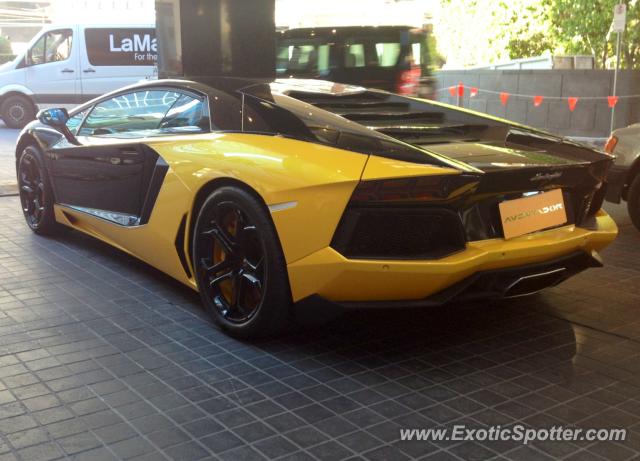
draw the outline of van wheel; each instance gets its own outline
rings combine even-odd
[[[640,230],[640,173],[634,179],[629,188],[627,197],[627,201],[628,211],[631,218],[632,222],[637,229]]]
[[[35,119],[36,115],[36,110],[30,99],[24,96],[16,95],[6,98],[0,107],[0,113],[7,127],[12,128],[23,128],[26,124]]]

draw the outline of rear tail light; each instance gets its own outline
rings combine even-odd
[[[427,259],[440,258],[464,249],[466,244],[466,234],[455,204],[463,199],[477,187],[479,180],[478,176],[463,174],[453,174],[418,177],[363,181],[355,189],[330,245],[345,257],[357,259]]]
[[[396,93],[403,95],[412,95],[417,93],[417,91],[421,75],[421,71],[420,67],[414,67],[407,70],[403,70],[399,72],[396,81]]]
[[[613,136],[610,136],[606,143],[604,147],[604,150],[606,153],[613,154],[615,148],[618,142],[618,138],[617,137],[612,135]]]
[[[475,188],[480,180],[477,176],[462,174],[453,174],[451,175],[437,175],[420,177],[364,181],[360,182],[352,194],[351,203],[356,204],[387,203],[391,202],[404,203],[437,202],[456,198]]]

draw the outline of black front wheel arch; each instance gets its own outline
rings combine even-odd
[[[286,266],[276,230],[264,206],[253,194],[238,186],[223,186],[210,192],[198,210],[192,234],[191,250],[195,276],[202,302],[215,321],[232,336],[250,338],[272,335],[281,331],[288,325],[291,308],[291,297]]]

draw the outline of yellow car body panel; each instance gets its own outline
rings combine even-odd
[[[198,191],[214,180],[229,179],[240,181],[256,191],[268,206],[274,206],[272,216],[287,263],[294,262],[328,246],[345,207],[360,178],[368,156],[320,145],[274,136],[234,133],[157,139],[151,138],[142,141],[158,153],[169,166],[168,170],[148,224],[130,227],[119,226],[91,215],[60,205],[55,205],[57,221],[85,232],[133,255],[195,289],[195,281],[186,275],[175,250],[176,232],[183,217],[187,214],[187,230],[195,218],[192,213]],[[189,256],[189,239],[187,235],[183,252]]]
[[[331,248],[325,248],[289,266],[289,275],[294,301],[317,294],[331,301],[365,301],[416,300],[426,298],[480,271],[506,268],[538,263],[580,251],[588,252],[600,250],[614,240],[617,234],[616,223],[602,210],[597,213],[595,230],[589,230],[571,225],[519,237],[510,240],[498,239],[469,242],[465,250],[438,260],[348,260]]]

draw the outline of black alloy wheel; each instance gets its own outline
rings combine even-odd
[[[39,150],[34,146],[28,146],[23,151],[18,160],[17,170],[20,201],[24,216],[28,226],[35,232],[41,234],[49,234],[56,230],[57,226],[55,221],[53,207],[53,199],[50,185],[46,176],[40,154]]]
[[[275,333],[284,326],[289,309],[290,297],[283,257],[273,225],[260,203],[249,192],[233,187],[224,187],[213,192],[204,203],[198,216],[193,235],[193,259],[201,298],[215,320],[225,329],[236,336],[247,337],[261,336]]]

